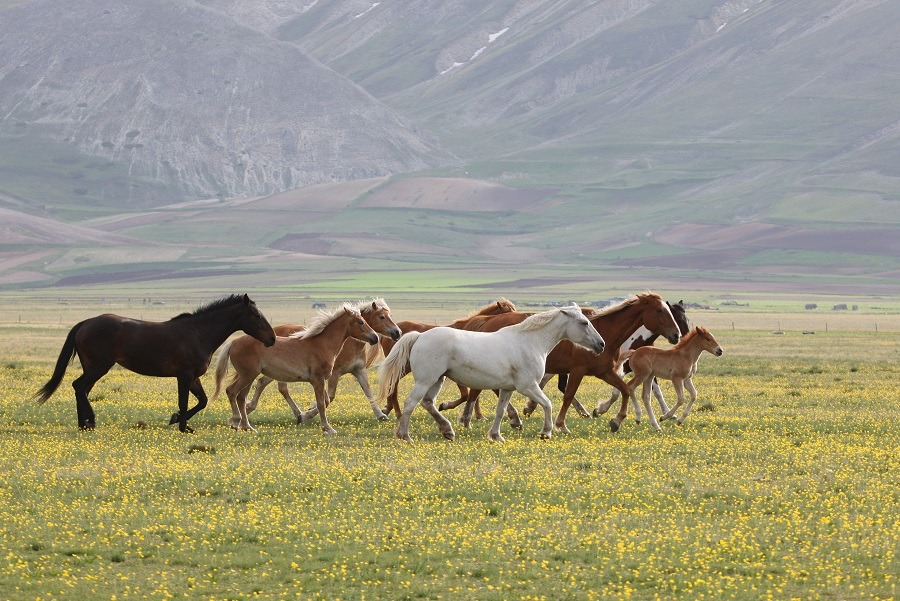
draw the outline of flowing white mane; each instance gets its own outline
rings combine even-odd
[[[564,313],[572,317],[580,314],[580,309],[575,305],[563,308],[555,308],[550,310],[535,314],[527,318],[518,324],[508,326],[504,329],[510,330],[527,331],[537,330],[545,326],[551,321],[560,313]]]
[[[302,330],[291,335],[290,338],[299,338],[303,339],[315,336],[320,333],[337,318],[343,314],[345,310],[349,311],[354,314],[360,315],[360,311],[355,306],[348,303],[344,303],[331,310],[320,310],[310,325],[308,329]]]

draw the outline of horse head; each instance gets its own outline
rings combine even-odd
[[[673,304],[667,301],[666,303],[671,312],[676,323],[683,337],[686,334],[690,331],[690,327],[683,300],[681,300],[677,303]]]
[[[362,317],[371,327],[376,333],[390,338],[395,341],[399,340],[402,334],[401,330],[391,318],[390,309],[382,299],[372,300],[371,304],[366,303],[360,310]]]
[[[639,295],[640,300],[645,304],[645,308],[642,314],[643,324],[650,331],[663,336],[672,344],[676,344],[680,340],[681,332],[668,305],[660,296],[650,293]]]
[[[697,337],[701,342],[702,348],[707,351],[716,356],[723,356],[724,350],[719,344],[711,333],[703,326],[698,326],[695,328]]]
[[[578,306],[574,304],[570,306],[558,310],[569,319],[569,323],[567,324],[566,337],[574,343],[585,347],[597,354],[602,353],[605,347],[605,341],[590,321],[584,314]]]
[[[247,294],[242,296],[243,311],[238,322],[238,328],[261,342],[267,347],[273,346],[276,340],[276,335],[272,327]]]

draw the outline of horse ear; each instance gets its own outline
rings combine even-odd
[[[376,301],[373,300],[372,305],[372,309],[373,311],[377,311],[378,310],[378,306],[376,302]]]
[[[676,304],[682,307],[684,306],[684,302],[685,301],[681,300]]]
[[[245,293],[243,296],[243,301],[244,305],[250,305],[251,301],[252,302],[248,294]]]

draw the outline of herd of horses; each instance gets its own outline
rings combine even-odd
[[[396,437],[410,442],[410,413],[420,404],[431,414],[444,438],[455,439],[453,425],[441,412],[464,404],[459,423],[468,428],[473,417],[482,418],[479,396],[483,390],[493,390],[498,399],[488,438],[503,442],[500,426],[505,414],[513,428],[522,429],[522,417],[509,401],[514,390],[529,398],[523,412],[527,417],[540,405],[544,419],[540,437],[550,438],[554,429],[567,433],[566,414],[571,405],[582,416],[600,417],[621,397],[620,408],[609,424],[613,433],[621,427],[631,398],[637,423],[643,418],[635,392],[642,385],[641,401],[653,429],[661,430],[651,404],[651,392],[657,398],[664,420],[676,417],[678,408],[685,406],[676,423],[684,422],[697,396],[692,381],[702,351],[720,356],[724,350],[704,326],[689,327],[683,302],[671,304],[649,291],[600,310],[572,306],[535,313],[520,312],[504,298],[446,326],[409,321],[393,322],[388,304],[381,298],[321,311],[308,327],[290,323],[273,328],[248,295],[232,295],[160,323],[106,314],[84,320],[70,329],[50,378],[34,397],[43,404],[59,387],[69,363],[77,356],[84,372],[73,381],[79,429],[95,429],[96,418],[88,396],[94,384],[116,364],[142,375],[177,378],[178,410],[169,420],[183,432],[193,432],[187,421],[209,403],[200,380],[210,366],[214,352],[222,346],[215,364],[215,398],[221,393],[230,365],[235,372],[225,389],[233,411],[228,423],[237,430],[255,430],[248,419],[265,387],[274,380],[299,424],[318,417],[324,433],[336,433],[325,415],[342,374],[354,374],[378,420],[387,420],[392,411],[397,416]],[[589,413],[575,396],[585,376],[597,377],[613,386],[613,394]],[[304,413],[292,399],[286,385],[290,382],[310,382],[315,394],[315,405]],[[554,422],[551,402],[542,389],[555,374],[564,399]],[[437,396],[447,378],[457,383],[458,399],[435,406]],[[672,380],[678,401],[670,410],[655,379]],[[410,372],[415,383],[402,405],[397,400],[398,381]],[[369,386],[368,371],[383,353],[384,357],[378,369],[380,389],[377,397]],[[674,345],[668,349],[652,346],[660,335]],[[189,393],[198,401],[188,409]],[[246,400],[256,381],[253,398]],[[228,340],[237,331],[245,335]],[[684,387],[691,397],[685,403]],[[631,370],[631,381],[623,378]]]

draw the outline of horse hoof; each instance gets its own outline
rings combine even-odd
[[[452,430],[450,431],[442,432],[443,437],[448,440],[450,441],[454,441],[455,439],[455,434]]]
[[[613,432],[617,432],[620,428],[620,423],[618,422],[614,419],[613,419],[609,421],[610,430]]]
[[[518,423],[514,424],[510,424],[511,428],[515,429],[516,430],[523,430],[523,424],[521,423]]]
[[[556,426],[556,429],[559,433],[564,434],[568,434],[571,432],[570,431],[565,424],[561,426]]]
[[[330,428],[323,428],[323,433],[330,436],[332,435],[336,435],[337,433],[336,429]]]
[[[180,428],[178,429],[183,433],[193,434],[194,433],[194,429],[189,426],[185,425],[184,429]]]
[[[595,408],[592,412],[592,416],[593,418],[597,418],[601,416],[599,415],[602,415],[599,410]]]
[[[441,402],[437,407],[438,411],[445,411],[447,408],[446,403]]]
[[[92,422],[86,422],[86,423],[79,425],[79,430],[84,431],[93,431],[95,428],[95,424]]]
[[[377,420],[381,422],[385,422],[389,420],[389,417],[386,415],[382,413],[381,415],[377,416]]]
[[[540,435],[540,439],[544,440],[548,440],[551,439],[552,434],[548,432],[541,432]]]
[[[506,442],[506,440],[501,434],[497,433],[498,434],[489,433],[488,437],[490,441],[497,442]]]
[[[180,414],[177,412],[172,414],[171,419],[170,417],[169,425],[173,425],[179,422],[180,420]]]
[[[303,424],[303,416],[301,415],[296,415],[296,424]]]

